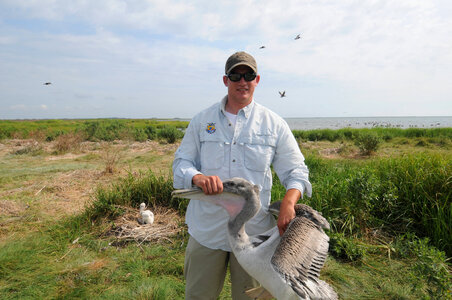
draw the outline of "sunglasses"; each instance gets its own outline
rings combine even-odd
[[[255,73],[247,73],[243,74],[235,73],[231,73],[226,76],[233,82],[237,82],[240,81],[242,77],[243,77],[245,81],[249,82],[254,80],[257,76],[257,74]]]

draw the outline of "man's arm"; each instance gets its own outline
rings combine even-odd
[[[311,196],[311,184],[309,181],[309,171],[304,162],[304,158],[294,137],[286,123],[285,125],[279,133],[279,139],[275,156],[272,163],[275,171],[284,187],[286,188],[286,193],[281,204],[278,220],[278,228],[281,234],[285,231],[289,223],[295,216],[294,206],[303,195],[304,192],[309,196]]]
[[[176,152],[172,167],[173,173],[173,185],[175,189],[191,188],[193,183],[192,179],[195,175],[200,174],[200,160],[199,156],[200,150],[200,143],[198,134],[197,122],[192,120],[189,125],[186,131],[179,147]]]
[[[286,229],[291,220],[295,217],[295,212],[294,207],[300,198],[302,193],[296,189],[288,189],[281,203],[279,215],[277,224],[279,231],[280,235],[282,235]]]

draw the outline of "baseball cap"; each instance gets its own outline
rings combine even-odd
[[[249,54],[245,52],[241,51],[233,54],[227,59],[225,66],[225,74],[229,74],[234,68],[240,65],[245,65],[249,67],[256,73],[257,73],[257,64],[254,58]]]

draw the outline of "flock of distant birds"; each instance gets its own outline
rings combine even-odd
[[[370,121],[368,122],[362,122],[364,123],[358,122],[353,123],[357,126],[354,127],[360,127],[362,123],[363,126],[367,128],[368,127],[377,128],[375,127],[392,128],[404,128],[404,125],[400,124],[394,124],[387,122],[374,121]],[[437,123],[432,123],[431,122],[430,127],[437,127],[441,126],[441,122],[435,122]],[[415,124],[409,124],[408,127],[411,128],[418,128],[421,127]],[[348,124],[344,127],[353,127],[352,125],[354,124],[350,123],[346,123]],[[341,124],[336,124],[335,127],[342,127]],[[426,125],[422,125],[422,127],[426,127]]]
[[[279,91],[280,97],[281,98],[287,97],[286,96],[286,91]],[[297,34],[294,39],[295,40],[301,39],[301,34]],[[46,82],[42,84],[47,86],[53,84],[50,82]],[[263,45],[258,49],[265,49],[266,47],[267,46]]]

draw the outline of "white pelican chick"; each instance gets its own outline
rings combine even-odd
[[[154,216],[153,212],[149,210],[144,210],[146,209],[146,205],[145,203],[141,203],[140,206],[140,213],[142,218],[143,224],[153,224],[154,220]]]
[[[232,250],[242,267],[254,278],[274,297],[285,300],[294,299],[338,299],[337,295],[330,285],[319,279],[319,274],[327,256],[329,237],[324,233],[323,228],[329,229],[329,224],[318,212],[306,205],[296,205],[296,211],[297,215],[290,223],[284,234],[280,237],[277,226],[264,233],[256,236],[248,236],[245,230],[245,223],[253,217],[260,210],[259,187],[242,178],[232,178],[223,182],[223,193],[216,195],[206,195],[198,188],[179,190],[173,191],[173,197],[179,197],[207,201],[222,207],[229,213],[228,232],[228,237]],[[270,211],[279,211],[278,205],[272,205]]]

